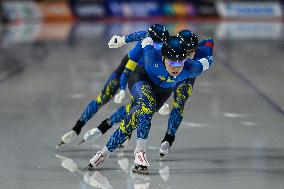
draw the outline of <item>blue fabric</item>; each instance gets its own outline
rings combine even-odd
[[[195,83],[195,78],[193,79],[189,79],[179,82],[176,86],[174,91],[173,100],[173,107],[170,114],[168,121],[168,126],[167,133],[170,135],[174,136],[176,133],[183,119],[183,117],[184,107],[187,100],[191,95],[193,89],[194,81]]]
[[[147,83],[143,81],[134,84],[131,90],[131,92],[133,99],[131,106],[130,111],[126,113],[125,119],[122,122],[120,126],[111,137],[106,145],[109,151],[113,151],[119,147],[126,140],[127,136],[131,135],[133,131],[138,127],[137,132],[137,138],[147,139],[150,130],[152,117],[156,110],[156,100],[153,92],[151,86]]]
[[[119,107],[115,113],[111,115],[108,119],[109,122],[108,122],[111,126],[122,121],[124,118],[126,114],[126,105]]]
[[[146,31],[137,31],[139,32],[135,32],[125,36],[125,42],[128,43],[136,41],[141,41],[145,38],[149,36],[149,33]]]
[[[128,82],[129,77],[132,72],[130,69],[126,68],[125,68],[120,78],[120,90],[125,90],[127,85],[127,80]]]

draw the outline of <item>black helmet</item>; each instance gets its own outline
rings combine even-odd
[[[181,61],[185,59],[186,57],[186,51],[187,47],[185,43],[179,38],[175,36],[170,36],[163,44],[161,49],[162,53],[162,55],[169,59],[177,61]]]
[[[167,38],[168,38],[169,34],[169,33],[165,26],[159,24],[155,24],[151,26],[150,26],[148,30],[148,32],[150,36],[154,42],[161,43]]]
[[[198,39],[196,35],[196,33],[195,35],[192,31],[188,30],[182,30],[177,34],[177,38],[178,37],[183,41],[185,42],[187,46],[187,50],[197,48],[198,46]]]

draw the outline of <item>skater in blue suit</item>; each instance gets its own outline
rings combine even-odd
[[[164,42],[161,51],[154,48],[151,38],[146,38],[141,42],[141,46],[143,49],[143,64],[137,66],[133,73],[132,73],[128,84],[132,97],[132,101],[129,112],[125,117],[120,127],[112,136],[105,147],[94,156],[90,161],[89,167],[96,167],[102,163],[105,159],[127,139],[127,136],[131,134],[133,130],[137,128],[137,143],[135,151],[135,158],[134,162],[136,166],[133,172],[138,172],[147,173],[147,168],[149,164],[146,157],[145,146],[150,129],[152,116],[164,103],[167,100],[177,83],[189,78],[194,78],[202,73],[205,68],[213,62],[212,56],[208,56],[200,61],[195,61],[191,59],[187,59],[186,52],[187,46],[179,37],[171,37],[166,41]]]
[[[193,88],[195,82],[195,78],[189,78],[177,83],[173,92],[173,107],[168,120],[168,128],[164,138],[163,138],[160,149],[160,155],[162,159],[168,152],[174,141],[176,133],[182,121],[183,117],[183,110],[187,99],[191,96]],[[187,46],[187,58],[191,59],[195,61],[201,60],[204,61],[204,70],[208,69],[211,63],[206,65],[206,57],[212,57],[214,43],[213,39],[209,39],[203,40],[199,43],[197,37],[194,33],[189,30],[182,30],[176,35],[186,42]],[[130,108],[130,104],[121,107],[111,116],[105,120],[96,128],[92,129],[85,133],[83,141],[87,141],[96,133],[104,133],[113,125],[122,121],[125,116],[128,112]],[[130,136],[129,136],[125,143],[120,147],[122,147],[128,143]],[[95,135],[94,139],[99,137],[101,135]],[[164,105],[159,112],[163,109]]]
[[[65,144],[70,142],[76,138],[80,134],[81,130],[86,123],[95,115],[100,108],[112,99],[119,89],[121,90],[118,93],[115,98],[115,102],[120,103],[125,96],[125,90],[127,82],[129,76],[136,66],[136,62],[130,58],[129,54],[125,55],[120,64],[116,69],[110,76],[107,81],[101,93],[94,100],[89,103],[80,117],[73,128],[62,136],[59,145]],[[109,43],[109,47],[113,48],[117,46],[135,41],[140,41],[147,37],[153,38],[152,39],[156,45],[161,44],[163,40],[167,38],[169,34],[167,30],[164,26],[157,24],[153,24],[155,25],[150,26],[147,31],[141,31],[133,33],[123,37],[115,36],[110,40],[117,43]]]

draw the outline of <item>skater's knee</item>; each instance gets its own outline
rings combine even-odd
[[[178,114],[183,115],[184,107],[185,103],[179,103],[175,101],[173,103],[173,110],[171,110],[175,112],[175,114]]]
[[[130,122],[127,124],[126,125],[124,121],[122,121],[119,128],[120,132],[126,135],[131,135],[133,131],[134,130],[135,130],[137,126],[136,123],[137,122]]]

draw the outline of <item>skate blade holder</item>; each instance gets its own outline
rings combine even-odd
[[[86,168],[88,171],[91,171],[95,169],[93,165],[92,165],[90,162]]]

